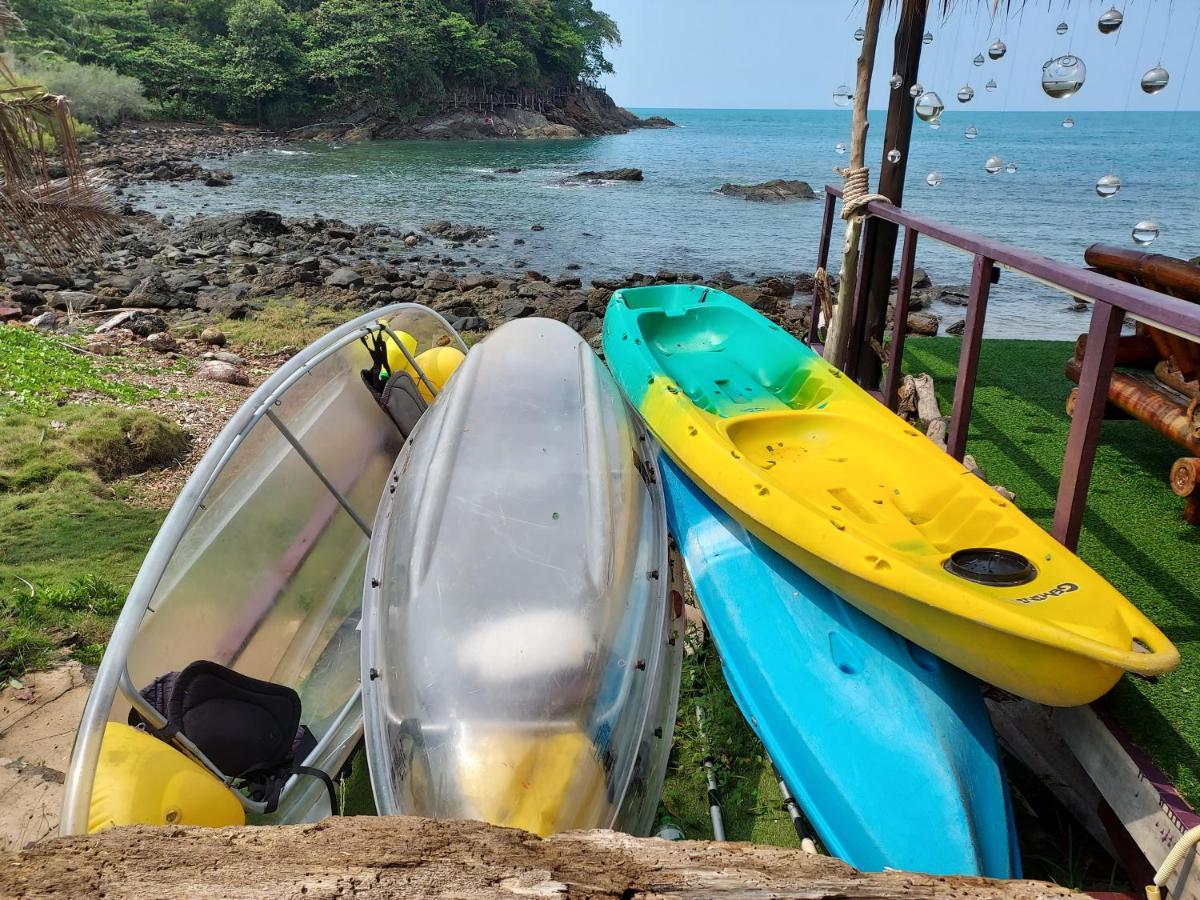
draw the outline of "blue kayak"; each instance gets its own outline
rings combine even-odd
[[[669,520],[718,651],[731,692],[828,852],[867,872],[888,867],[935,874],[1020,878],[1021,866],[1005,776],[978,682],[864,615],[758,541],[721,510],[664,455],[659,454]]]

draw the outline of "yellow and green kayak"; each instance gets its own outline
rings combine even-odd
[[[706,493],[761,540],[860,609],[922,647],[999,688],[1047,704],[1067,706],[1091,702],[1109,690],[1124,671],[1150,676],[1169,672],[1179,663],[1178,651],[1152,623],[1103,578],[977,477],[798,341],[735,298],[714,289],[679,285],[618,290],[610,302],[604,322],[604,350],[620,386],[666,451]]]

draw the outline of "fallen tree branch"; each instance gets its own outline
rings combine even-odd
[[[420,897],[690,898],[761,897],[860,900],[1036,900],[1071,897],[1068,890],[1044,883],[930,876],[900,872],[860,873],[836,860],[799,851],[760,845],[639,839],[608,831],[574,832],[541,839],[524,832],[465,821],[438,821],[401,817],[359,817],[299,826],[219,829],[139,828],[114,829],[92,837],[53,839],[16,854],[0,855],[0,896],[55,898],[104,896],[110,900],[138,900],[168,896],[259,898]]]

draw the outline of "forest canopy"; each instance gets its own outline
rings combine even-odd
[[[10,0],[14,11],[24,20],[26,31],[9,37],[9,52],[42,65],[57,58],[106,68],[141,81],[147,97],[170,112],[189,117],[209,116],[275,124],[302,120],[333,110],[371,106],[386,114],[405,117],[431,109],[450,90],[555,89],[595,80],[612,70],[604,51],[621,40],[616,23],[587,0]]]

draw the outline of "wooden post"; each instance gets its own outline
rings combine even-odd
[[[917,81],[927,14],[928,3],[923,0],[905,0],[902,6],[894,44],[894,73],[901,75],[901,87],[890,90],[888,111],[877,192],[886,196],[897,206],[901,205],[909,155],[915,101],[908,89]],[[864,317],[853,323],[850,368],[859,383],[875,389],[880,384],[881,363],[871,346],[871,339],[883,344],[892,270],[898,234],[897,225],[883,221],[876,221],[865,237],[862,252],[867,294]],[[893,148],[901,153],[900,159],[893,164],[886,157]]]
[[[892,338],[889,350],[887,379],[884,391],[884,401],[890,411],[895,412],[897,408],[898,390],[902,371],[903,352],[907,329],[907,319],[915,268],[915,257],[918,234],[912,227],[906,229],[901,258],[901,265],[897,288],[897,299],[893,316]]]
[[[827,191],[825,195],[825,200],[816,267],[818,269],[827,269],[833,223],[835,219],[836,199],[835,195]],[[819,331],[820,309],[815,292],[813,308],[810,318],[810,326],[807,343],[811,346],[819,342]]]
[[[1052,535],[1072,552],[1077,547],[1098,442],[1116,353],[1116,346],[1123,318],[1122,311],[1105,302],[1095,301],[1088,337],[1089,350],[1083,362],[1075,411],[1071,421],[1057,498]]]
[[[971,415],[983,330],[994,262],[983,255],[976,255],[973,266],[969,302],[955,386],[954,398],[951,413],[951,425],[947,443],[947,452],[961,462],[964,456]]]

